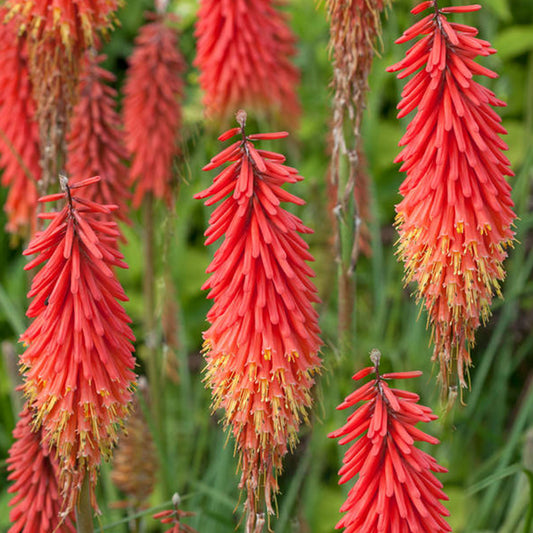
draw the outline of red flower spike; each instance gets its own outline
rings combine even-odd
[[[116,204],[120,207],[115,213],[118,218],[127,222],[127,200],[131,196],[128,189],[128,170],[124,162],[129,156],[123,143],[120,117],[115,110],[116,91],[107,84],[115,81],[115,75],[99,66],[106,56],[98,56],[91,50],[84,55],[83,67],[78,88],[79,98],[74,110],[68,138],[68,158],[66,168],[71,178],[71,190],[80,177],[91,175],[100,175],[101,179],[96,187],[82,188],[79,193],[80,197],[88,198],[94,202],[104,204]]]
[[[471,363],[470,352],[480,320],[487,321],[493,294],[500,295],[500,283],[505,275],[502,264],[514,239],[512,225],[515,218],[509,185],[504,176],[513,176],[508,160],[501,152],[508,148],[499,136],[507,131],[500,125],[501,119],[491,107],[506,105],[489,90],[474,81],[473,75],[497,76],[493,72],[474,62],[474,58],[495,53],[488,42],[476,38],[477,30],[468,26],[448,22],[444,11],[466,12],[479,9],[478,5],[439,9],[436,1],[420,3],[415,12],[431,7],[433,12],[407,30],[397,42],[404,42],[421,37],[410,49],[403,60],[388,69],[403,77],[416,74],[404,87],[398,118],[417,110],[400,143],[404,148],[396,159],[407,176],[400,189],[403,199],[397,206],[397,225],[400,237],[398,253],[405,265],[406,283],[417,282],[417,299],[424,301],[432,328],[432,338],[435,346],[433,359],[439,361],[442,384],[447,385],[450,372],[457,372],[460,385],[466,387],[465,373]]]
[[[21,31],[26,30],[34,40],[38,41],[52,37],[57,43],[61,43],[69,51],[77,49],[81,50],[93,45],[98,32],[104,33],[112,27],[115,17],[115,12],[122,3],[122,0],[6,0],[5,4],[8,11],[8,17],[19,17]]]
[[[375,367],[369,367],[356,374],[357,379],[374,372],[375,378],[362,385],[341,404],[339,408],[352,407],[361,401],[367,402],[357,408],[342,428],[330,434],[329,438],[341,438],[338,444],[352,443],[344,456],[339,483],[345,483],[358,474],[358,480],[349,492],[348,497],[340,511],[347,513],[337,524],[336,529],[345,528],[345,533],[438,533],[451,531],[450,525],[442,518],[450,514],[439,500],[448,500],[440,483],[432,472],[443,473],[448,471],[438,464],[433,457],[415,447],[414,442],[419,440],[437,445],[438,441],[415,427],[418,422],[429,422],[437,418],[429,408],[418,404],[419,397],[415,394],[389,387],[386,376],[401,378],[411,378],[422,374],[418,372],[395,373],[380,375],[379,370],[380,352],[373,350],[371,357]]]
[[[142,27],[135,41],[135,48],[130,59],[125,88],[124,115],[126,145],[133,159],[130,174],[131,181],[136,184],[133,203],[138,208],[146,192],[152,191],[156,198],[164,199],[169,207],[172,203],[173,159],[180,154],[178,143],[181,120],[181,109],[180,102],[183,92],[183,83],[181,76],[185,68],[185,63],[178,49],[178,33],[169,25],[175,23],[175,18],[170,15],[160,16]]]
[[[10,502],[11,510],[9,514],[9,518],[12,525],[7,533],[47,532],[68,533],[74,533],[73,516],[60,517],[61,503],[57,479],[59,474],[59,469],[56,458],[49,448],[46,443],[41,443],[41,430],[33,431],[31,410],[25,404],[13,433],[15,440],[9,451],[9,457],[6,462],[10,473],[8,479],[14,483],[7,491],[14,495]]]
[[[242,111],[237,114],[241,127],[239,140],[213,159],[208,167],[214,168],[230,162],[219,174],[208,189],[196,195],[197,199],[207,199],[206,205],[222,201],[210,217],[206,245],[224,236],[224,240],[207,270],[212,275],[204,286],[214,303],[207,317],[211,325],[204,334],[207,365],[206,380],[212,391],[214,409],[225,408],[225,427],[231,427],[240,456],[241,488],[247,489],[248,530],[253,530],[249,521],[254,521],[258,493],[264,493],[267,511],[272,513],[271,497],[278,489],[276,478],[282,467],[282,457],[295,445],[300,422],[307,419],[307,412],[312,402],[310,390],[314,382],[313,374],[319,371],[321,363],[317,354],[320,344],[316,310],[311,305],[317,301],[316,288],[309,278],[314,275],[305,262],[313,260],[307,245],[298,234],[312,232],[299,219],[280,207],[281,202],[302,203],[300,199],[285,191],[281,185],[302,179],[293,168],[283,165],[283,156],[256,150],[253,143],[244,131],[245,115]],[[274,139],[285,137],[285,132],[268,135]]]
[[[276,115],[284,123],[294,126],[301,112],[296,90],[300,75],[291,60],[295,54],[294,37],[287,23],[286,17],[274,7],[277,2],[272,0],[201,0],[196,26],[197,56],[194,63],[200,71],[200,84],[204,94],[203,101],[207,116],[225,121],[241,106]]]
[[[114,221],[102,220],[101,213],[109,214],[117,207],[98,204],[76,195],[82,184],[72,191],[64,182],[66,206],[47,217],[51,220],[47,228],[33,238],[24,255],[39,254],[24,267],[28,270],[45,263],[34,277],[28,297],[33,298],[26,315],[35,319],[20,339],[27,347],[21,358],[26,380],[24,387],[34,409],[36,428],[42,427],[43,439],[58,452],[65,511],[69,511],[75,503],[84,475],[89,475],[94,490],[98,466],[103,458],[107,458],[117,438],[117,430],[129,409],[135,377],[133,370],[135,362],[132,354],[134,337],[129,325],[130,320],[119,302],[127,299],[113,271],[113,267],[127,267],[117,249],[118,228]],[[57,199],[55,194],[48,200]]]
[[[32,86],[29,75],[26,40],[22,38],[17,40],[17,24],[13,20],[5,24],[0,24],[0,168],[3,168],[2,184],[9,189],[4,209],[8,219],[6,230],[11,233],[17,233],[26,236],[35,232],[37,198],[36,181],[40,179],[41,173],[39,162],[39,137],[38,124],[34,122],[35,104],[32,95]],[[0,9],[0,22],[5,17],[5,9]]]

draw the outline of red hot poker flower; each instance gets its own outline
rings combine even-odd
[[[67,171],[72,176],[71,183],[78,181],[84,176],[100,175],[102,179],[95,186],[80,189],[78,194],[97,203],[120,205],[115,215],[123,221],[127,221],[127,201],[130,196],[128,188],[128,170],[124,162],[129,157],[123,144],[120,115],[115,111],[116,91],[106,83],[116,81],[113,74],[99,66],[106,56],[98,56],[90,49],[84,56],[83,67],[78,88],[78,102],[73,111],[68,139],[68,150]]]
[[[57,43],[62,43],[67,50],[78,49],[84,49],[93,45],[98,32],[105,32],[112,26],[116,11],[121,4],[122,0],[7,0],[5,2],[9,17],[15,16],[20,17],[21,31],[26,30],[34,40],[38,41],[45,38],[53,37]]]
[[[419,396],[407,391],[390,388],[387,381],[391,379],[405,379],[420,376],[421,371],[379,374],[380,351],[373,350],[371,356],[374,366],[365,368],[354,375],[353,380],[359,380],[373,373],[375,377],[348,396],[338,409],[352,407],[362,401],[367,402],[357,408],[342,428],[330,434],[331,439],[341,437],[339,444],[353,443],[345,454],[339,474],[341,478],[339,483],[345,483],[358,474],[358,478],[340,512],[347,512],[335,527],[345,528],[345,533],[438,533],[451,531],[450,527],[442,517],[450,514],[439,500],[448,500],[441,485],[432,472],[442,473],[448,471],[439,465],[434,458],[416,447],[414,443],[419,440],[436,445],[439,441],[416,428],[417,422],[429,422],[437,418],[429,408],[418,404]]]
[[[169,15],[157,15],[153,21],[142,27],[135,41],[136,45],[130,60],[125,88],[124,115],[126,145],[133,158],[130,174],[132,183],[136,183],[133,204],[139,206],[145,194],[150,191],[158,198],[164,199],[169,207],[172,203],[173,160],[180,152],[178,144],[179,132],[181,125],[181,107],[180,102],[183,91],[182,73],[185,67],[184,61],[178,49],[178,33],[169,25],[175,23],[175,19]]]
[[[44,189],[56,179],[58,172],[58,162],[63,156],[66,126],[75,98],[79,64],[84,51],[95,44],[98,34],[104,33],[112,26],[117,8],[121,4],[121,0],[5,0],[6,19],[15,19],[20,34],[27,35],[30,64],[30,71],[37,108],[37,118],[42,146],[42,161]]]
[[[70,516],[60,517],[62,499],[59,493],[58,482],[59,470],[56,458],[46,443],[41,443],[42,430],[32,431],[32,413],[29,407],[25,404],[13,433],[15,440],[9,451],[9,456],[7,460],[9,475],[8,479],[14,482],[7,492],[15,494],[10,502],[11,510],[9,516],[11,526],[7,533],[49,532],[66,533],[74,533],[75,529]]]
[[[8,218],[6,229],[11,233],[32,234],[35,229],[37,200],[37,192],[35,182],[41,177],[38,124],[34,121],[35,105],[32,94],[32,86],[29,75],[26,38],[17,39],[17,23],[13,20],[4,24],[0,24],[0,167],[3,168],[2,184],[9,188],[8,194],[4,208]],[[5,9],[0,9],[0,21],[4,19]]]
[[[117,438],[117,427],[128,412],[134,378],[133,334],[129,326],[130,319],[118,301],[127,299],[113,271],[113,267],[127,267],[117,247],[118,230],[115,222],[101,219],[101,214],[109,215],[116,206],[102,205],[77,196],[77,189],[97,183],[99,176],[65,187],[65,192],[42,197],[39,201],[66,200],[66,205],[59,211],[39,216],[51,221],[48,227],[33,238],[24,255],[39,254],[24,267],[28,270],[45,263],[34,278],[28,297],[33,298],[26,315],[35,320],[21,337],[27,347],[21,358],[26,380],[24,388],[33,406],[36,426],[42,426],[44,440],[58,451],[66,510],[74,504],[86,472],[90,475],[93,489],[96,482],[96,472],[102,458],[107,458]]]
[[[291,60],[295,53],[294,37],[283,14],[278,11],[273,0],[201,0],[195,32],[197,39],[197,56],[194,63],[200,71],[200,85],[204,92],[204,103],[208,117],[227,119],[240,107],[252,108],[258,111],[265,111],[277,114],[288,124],[295,124],[300,114],[300,107],[296,91],[299,75]]]
[[[460,384],[466,387],[465,370],[471,363],[469,351],[475,340],[475,330],[489,315],[493,294],[500,295],[500,283],[505,275],[502,263],[507,255],[505,248],[512,244],[514,233],[511,228],[515,215],[506,176],[513,176],[508,160],[501,151],[508,148],[498,135],[506,133],[500,124],[501,119],[491,107],[506,105],[490,91],[473,80],[473,75],[484,75],[493,78],[498,75],[473,61],[478,55],[487,56],[496,52],[488,42],[477,38],[477,30],[470,26],[448,22],[446,14],[479,10],[479,5],[439,8],[436,1],[425,1],[413,9],[415,14],[431,7],[432,12],[404,33],[397,44],[421,37],[410,49],[403,60],[387,70],[401,72],[398,77],[403,78],[416,73],[404,88],[398,117],[403,117],[416,109],[416,113],[400,143],[404,148],[396,159],[408,175],[399,189],[404,198],[397,206],[397,225],[400,236],[399,255],[405,264],[406,282],[417,281],[417,298],[424,300],[433,329],[434,359],[440,362],[442,380],[446,385],[450,371],[456,366]]]
[[[207,198],[206,206],[222,201],[211,216],[206,234],[206,246],[225,236],[208,270],[211,276],[204,286],[214,303],[207,317],[212,326],[204,333],[207,368],[206,380],[212,391],[214,409],[225,408],[225,427],[231,426],[240,455],[241,485],[248,493],[246,508],[250,519],[254,519],[258,494],[264,490],[267,510],[272,513],[271,494],[277,490],[276,476],[282,467],[282,459],[289,447],[294,446],[300,421],[305,420],[312,401],[310,393],[314,375],[321,367],[317,352],[320,345],[317,315],[311,303],[318,301],[315,285],[308,279],[315,274],[305,262],[313,260],[307,245],[298,234],[311,232],[299,219],[280,207],[280,202],[291,202],[301,205],[304,201],[282,189],[283,183],[294,183],[302,179],[295,169],[284,165],[285,158],[280,154],[255,148],[254,141],[285,138],[286,132],[246,135],[244,129],[246,114],[241,110],[237,115],[240,127],[230,129],[218,138],[222,141],[239,134],[239,139],[213,158],[203,170],[211,170],[229,162],[228,166],[215,178],[212,186],[194,197],[201,199]]]

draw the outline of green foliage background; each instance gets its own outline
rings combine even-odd
[[[500,112],[508,132],[509,155],[516,176],[512,178],[517,214],[517,244],[506,263],[508,274],[504,289],[504,300],[495,301],[491,321],[478,331],[470,389],[450,411],[440,404],[424,317],[402,285],[402,267],[394,256],[395,233],[392,226],[402,176],[393,162],[406,121],[395,120],[395,108],[403,85],[384,69],[401,58],[405,48],[392,43],[415,19],[408,13],[414,2],[397,0],[383,19],[383,39],[372,73],[364,126],[364,142],[372,184],[372,257],[361,257],[357,267],[357,285],[355,347],[352,353],[340,352],[336,336],[336,300],[325,187],[328,162],[326,148],[331,101],[331,66],[327,48],[329,36],[324,6],[309,0],[288,0],[286,7],[299,40],[297,62],[302,74],[300,93],[303,109],[301,125],[285,143],[269,143],[267,149],[277,149],[288,156],[288,164],[299,169],[306,180],[290,189],[309,203],[296,211],[316,232],[309,239],[316,262],[317,282],[323,302],[319,307],[324,344],[322,351],[325,369],[315,390],[316,404],[311,427],[302,428],[301,441],[294,454],[287,457],[278,500],[279,512],[270,525],[278,533],[331,533],[348,489],[337,485],[337,473],[343,452],[326,434],[342,424],[347,414],[334,409],[354,387],[350,375],[368,363],[368,352],[375,347],[383,352],[383,365],[396,371],[421,369],[425,376],[410,384],[441,418],[424,429],[443,441],[431,451],[450,473],[440,476],[450,497],[450,522],[457,533],[527,533],[533,511],[531,487],[533,459],[533,320],[531,180],[533,173],[533,3],[529,0],[485,0],[480,13],[454,16],[479,28],[481,38],[491,41],[500,53],[481,62],[501,74],[497,80],[484,80],[509,106]],[[200,170],[221,147],[216,139],[221,127],[204,122],[197,72],[193,67],[196,0],[173,0],[170,8],[180,16],[181,47],[188,63],[183,132],[184,159],[176,168],[182,180],[175,212],[169,214],[159,205],[158,216],[157,314],[166,288],[162,272],[168,268],[176,288],[179,311],[179,385],[167,380],[157,393],[162,401],[163,432],[153,428],[160,455],[159,481],[150,504],[160,510],[176,490],[182,495],[182,508],[198,513],[187,522],[201,533],[234,532],[241,512],[232,513],[239,500],[234,449],[209,409],[210,399],[202,384],[201,332],[210,303],[200,289],[213,250],[204,249],[202,236],[209,214],[200,202],[192,200],[193,194],[206,187],[214,175]],[[0,339],[15,343],[25,326],[27,280],[23,269],[22,246],[0,230]],[[123,251],[131,268],[118,274],[130,299],[127,306],[138,339],[139,373],[143,373],[142,213],[133,214],[134,225],[125,229],[128,241]],[[0,362],[0,487],[0,531],[7,531],[9,494],[5,461],[19,405],[3,358]],[[134,37],[152,0],[129,0],[119,15],[121,24],[106,45],[107,67],[116,72],[120,89]],[[109,479],[109,466],[103,466],[98,500],[103,514],[96,522],[98,531],[128,532],[127,518],[108,504],[121,498]],[[248,114],[259,130],[279,129]],[[143,521],[147,532],[162,531],[147,515]],[[0,228],[6,224],[2,211]],[[169,243],[163,236],[170,231]]]

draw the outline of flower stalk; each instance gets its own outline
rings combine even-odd
[[[75,508],[76,524],[76,533],[94,533],[93,520],[93,508],[91,504],[90,474],[87,471],[83,480],[78,501]]]
[[[350,351],[354,346],[355,319],[354,315],[356,282],[355,271],[360,252],[370,254],[369,233],[367,223],[370,216],[369,179],[365,165],[361,128],[368,89],[368,78],[373,60],[375,44],[381,32],[380,13],[390,2],[379,0],[372,2],[357,0],[342,1],[338,0],[328,0],[326,5],[330,24],[330,52],[333,56],[333,115],[331,123],[331,159],[328,176],[332,200],[334,233],[334,253],[338,274],[338,328],[341,350]]]

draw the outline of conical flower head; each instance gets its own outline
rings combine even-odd
[[[291,60],[295,54],[294,37],[283,14],[277,10],[273,0],[201,0],[196,26],[197,52],[195,63],[200,72],[200,85],[204,92],[203,100],[207,116],[224,120],[229,118],[240,106],[276,115],[285,123],[294,125],[300,114],[300,107],[296,91],[299,75]]]
[[[95,186],[80,189],[78,194],[96,203],[115,204],[120,208],[113,213],[123,221],[127,221],[127,201],[130,196],[128,188],[128,170],[125,164],[128,155],[122,139],[121,120],[115,109],[116,92],[108,83],[114,82],[116,78],[112,73],[102,68],[99,64],[106,59],[104,55],[98,56],[91,50],[85,53],[78,89],[78,102],[73,111],[68,138],[68,158],[66,167],[73,185],[85,176],[98,175],[102,178]]]
[[[43,197],[39,201],[67,200],[62,210],[39,216],[52,222],[33,238],[24,255],[39,254],[24,267],[28,270],[45,263],[34,278],[27,297],[33,298],[26,315],[35,319],[21,338],[27,347],[21,358],[26,380],[24,388],[33,406],[36,426],[42,427],[44,440],[58,452],[67,511],[72,507],[85,474],[89,474],[94,488],[97,468],[103,458],[107,458],[117,438],[117,427],[127,414],[134,380],[133,334],[128,324],[130,320],[119,302],[127,299],[112,269],[126,266],[117,247],[118,230],[115,222],[101,219],[101,214],[109,215],[116,206],[105,206],[77,196],[77,190],[99,181],[97,176],[69,186],[63,182],[65,192]]]
[[[15,440],[9,451],[7,462],[9,474],[8,479],[14,483],[7,491],[15,495],[10,502],[11,510],[9,514],[9,518],[12,525],[7,533],[27,533],[31,532],[40,533],[50,532],[65,533],[74,533],[75,529],[70,516],[60,516],[62,506],[58,483],[59,469],[57,461],[47,444],[41,442],[42,434],[40,429],[34,431],[32,427],[32,412],[26,403],[20,415],[19,420],[13,432]]]
[[[35,105],[32,94],[32,86],[29,75],[28,66],[27,46],[24,38],[17,40],[17,29],[16,22],[12,20],[0,26],[0,167],[3,171],[1,184],[9,188],[4,209],[8,218],[6,229],[12,233],[31,234],[35,230],[36,218],[37,196],[36,181],[41,177],[38,124],[34,121],[35,113]],[[4,19],[5,9],[0,9],[0,20]]]
[[[500,282],[504,279],[503,261],[507,255],[505,250],[513,241],[512,225],[515,215],[506,176],[513,176],[508,160],[501,151],[508,148],[499,136],[507,131],[500,125],[501,119],[490,106],[505,106],[491,91],[474,81],[473,76],[484,75],[493,78],[497,75],[474,61],[477,56],[487,56],[496,52],[488,42],[477,38],[476,28],[447,21],[447,14],[479,10],[479,5],[439,8],[436,1],[425,1],[411,11],[417,14],[430,7],[431,13],[415,24],[396,42],[401,43],[421,37],[410,49],[403,60],[391,67],[389,71],[401,71],[398,77],[403,78],[416,73],[405,86],[399,106],[399,118],[417,109],[400,144],[405,146],[395,161],[404,163],[400,169],[408,174],[400,189],[403,199],[397,206],[397,225],[400,236],[399,255],[405,264],[406,282],[417,282],[417,298],[423,300],[429,314],[435,346],[434,359],[440,362],[442,379],[445,385],[450,372],[456,367],[460,384],[466,387],[465,369],[470,363],[469,351],[474,342],[475,329],[489,316],[493,294],[500,294]]]
[[[139,206],[145,194],[151,191],[156,198],[164,199],[169,207],[172,203],[173,159],[180,154],[178,142],[181,123],[181,99],[183,91],[183,82],[181,76],[186,65],[178,49],[178,34],[171,24],[175,24],[175,20],[170,16],[158,15],[153,21],[142,27],[135,41],[135,47],[129,63],[125,88],[124,109],[125,136],[127,148],[133,158],[130,174],[131,181],[136,184],[133,202],[134,206]]]
[[[422,375],[419,371],[379,374],[379,352],[375,349],[370,356],[375,365],[365,368],[354,375],[353,380],[359,380],[373,373],[375,377],[348,396],[338,409],[353,407],[360,402],[365,402],[356,409],[342,428],[330,434],[331,438],[340,438],[339,444],[353,443],[344,455],[343,466],[339,472],[341,485],[359,475],[340,511],[346,513],[336,527],[345,529],[345,533],[442,533],[452,530],[444,519],[449,513],[439,500],[448,499],[434,473],[447,472],[433,457],[417,448],[414,442],[421,441],[436,445],[439,441],[415,427],[420,422],[429,422],[437,418],[429,408],[418,404],[419,398],[415,393],[389,387],[387,380],[412,378]]]
[[[211,325],[204,333],[207,368],[206,380],[212,391],[214,409],[225,408],[225,427],[231,427],[239,453],[242,472],[241,484],[248,492],[247,509],[253,519],[257,495],[264,489],[267,508],[271,513],[271,493],[277,490],[276,475],[281,469],[283,456],[295,443],[300,422],[307,419],[307,412],[312,402],[310,393],[314,374],[320,368],[317,314],[311,304],[317,300],[315,285],[308,279],[315,274],[305,262],[313,259],[299,233],[311,232],[298,218],[280,207],[280,202],[304,203],[299,198],[285,191],[281,185],[302,180],[296,170],[283,164],[285,158],[280,154],[255,148],[253,141],[284,138],[286,132],[246,135],[244,130],[245,112],[237,113],[240,126],[223,133],[218,139],[226,140],[237,134],[240,138],[211,160],[204,170],[210,170],[230,162],[215,179],[212,186],[194,197],[203,199],[207,197],[206,206],[223,201],[212,213],[206,233],[206,246],[225,236],[207,271],[212,274],[204,286],[214,303],[207,317]]]

